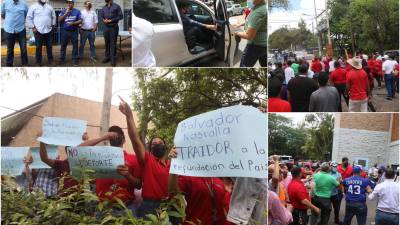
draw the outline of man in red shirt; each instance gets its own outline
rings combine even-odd
[[[279,96],[281,91],[282,85],[281,81],[276,77],[269,79],[268,86],[268,112],[291,112],[291,106],[289,102],[281,99]]]
[[[175,194],[181,191],[185,198],[187,205],[185,210],[186,214],[184,225],[196,224],[209,225],[226,224],[226,214],[224,211],[224,200],[226,193],[224,183],[219,178],[203,177],[179,176],[175,174],[170,174],[169,177],[168,189],[170,194]],[[169,158],[177,158],[177,153],[175,148],[170,151]]]
[[[323,68],[322,69],[322,65],[318,57],[314,57],[316,58],[312,61],[311,70],[315,73],[313,74],[317,74],[321,72]]]
[[[365,71],[362,69],[361,60],[356,58],[352,58],[347,61],[352,67],[346,74],[346,89],[349,93],[349,99],[350,97],[349,106],[349,112],[368,112],[368,102],[372,96],[370,90],[368,77]]]
[[[337,170],[341,175],[343,180],[347,178],[352,176],[353,172],[353,168],[350,164],[349,166],[348,158],[347,157],[343,157],[342,160],[342,164],[338,165]]]
[[[141,180],[141,169],[133,152],[129,152],[126,150],[124,150],[124,157],[125,165],[118,165],[116,169],[119,174],[124,177],[120,179],[104,178],[95,180],[96,188],[96,193],[100,200],[107,200],[112,202],[116,202],[116,198],[119,198],[125,204],[127,208],[131,209],[134,215],[137,209],[134,205],[135,196],[133,191],[136,189],[140,189],[142,185]],[[123,148],[125,141],[125,136],[123,130],[118,126],[111,126],[107,132],[116,134],[113,138],[109,140],[111,146]],[[94,146],[103,141],[107,138],[105,136],[97,139],[87,140],[78,146]],[[122,213],[122,209],[116,208],[114,211],[115,215],[118,215]]]
[[[339,112],[342,112],[341,99],[343,98],[340,96],[343,96],[345,100],[347,105],[348,105],[348,97],[345,93],[346,87],[346,71],[345,69],[341,67],[340,63],[337,61],[335,61],[334,64],[335,69],[331,74],[329,78],[332,85],[334,85],[337,90],[339,94],[340,98]]]
[[[304,184],[301,180],[301,168],[296,166],[292,168],[291,172],[292,176],[292,180],[288,186],[288,195],[293,208],[292,217],[293,215],[293,225],[307,225],[309,217],[307,214],[307,209],[311,209],[314,213],[318,215],[321,210],[311,203],[310,197]]]
[[[137,217],[143,218],[148,214],[156,214],[156,210],[160,205],[162,201],[168,198],[168,179],[170,164],[170,160],[167,159],[166,150],[166,142],[161,138],[157,137],[150,140],[148,147],[149,151],[146,151],[145,147],[137,130],[130,107],[122,98],[120,98],[121,102],[118,109],[126,116],[128,131],[129,136],[136,155],[137,160],[141,168],[142,174],[142,195],[143,201],[138,210]]]

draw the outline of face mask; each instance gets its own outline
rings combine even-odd
[[[109,0],[105,0],[106,3],[109,3],[111,1]]]
[[[337,169],[336,168],[332,168],[332,172],[336,173],[337,171]]]
[[[346,162],[342,164],[345,166],[343,167],[347,167],[348,165],[348,163]]]
[[[119,136],[115,139],[110,140],[110,145],[116,147],[118,147],[122,145],[123,143],[123,139]]]
[[[155,157],[160,158],[164,156],[166,151],[165,146],[161,144],[156,144],[152,145],[151,149],[152,153]]]
[[[247,1],[247,5],[249,8],[253,8],[254,6],[254,5],[253,1]]]

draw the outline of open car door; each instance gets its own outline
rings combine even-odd
[[[213,5],[214,3],[214,9],[217,27],[217,31],[215,33],[215,48],[219,57],[231,66],[232,66],[233,60],[230,60],[230,58],[233,58],[233,54],[230,54],[232,39],[231,32],[229,24],[229,17],[226,6],[225,0],[214,0]]]

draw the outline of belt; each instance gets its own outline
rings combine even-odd
[[[73,30],[67,30],[65,29],[63,30],[69,32],[73,32],[77,31],[77,29]]]
[[[393,213],[387,212],[377,209],[377,211],[388,214],[399,215],[399,213]]]
[[[92,29],[82,29],[81,27],[81,30],[86,31],[92,31]]]

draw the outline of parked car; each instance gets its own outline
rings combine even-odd
[[[182,22],[177,5],[176,0],[161,0],[157,1],[139,0],[133,0],[133,12],[136,16],[147,20],[153,24],[155,33],[152,41],[152,45],[151,49],[156,59],[156,65],[162,67],[188,65],[206,57],[218,56],[222,60],[227,63],[228,66],[232,66],[235,51],[237,44],[240,40],[236,40],[232,34],[239,29],[234,27],[230,24],[225,0],[214,0],[212,9],[199,0],[178,0],[188,4],[190,13],[189,17],[204,24],[218,24],[218,31],[205,30],[207,36],[208,34],[211,41],[205,44],[199,45],[195,52],[191,52],[186,43]]]
[[[241,15],[244,13],[245,9],[244,7],[243,7],[239,4],[234,4],[229,8],[227,8],[228,12],[229,17],[230,16]]]

